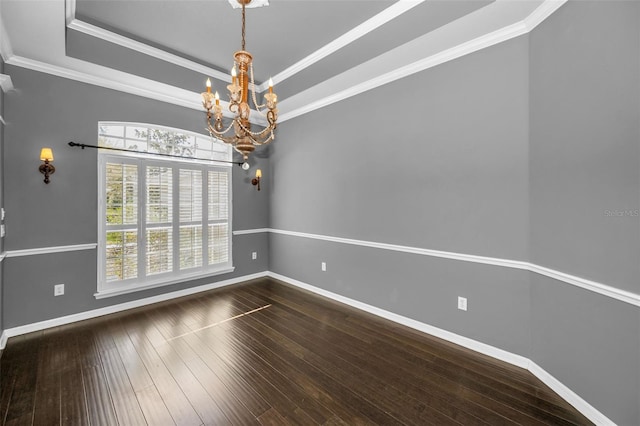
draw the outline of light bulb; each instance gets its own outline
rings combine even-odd
[[[250,166],[248,162],[244,162],[242,165],[242,169],[244,170],[248,170],[250,167]]]

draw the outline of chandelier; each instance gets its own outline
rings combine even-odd
[[[253,74],[252,55],[245,48],[245,6],[249,4],[252,0],[236,0],[242,7],[242,41],[241,50],[234,53],[234,65],[231,72],[232,79],[231,84],[227,86],[229,93],[229,111],[235,115],[227,127],[223,123],[223,115],[218,92],[211,94],[211,81],[207,78],[206,91],[202,93],[203,105],[206,111],[207,123],[207,128],[211,136],[231,145],[238,152],[242,155],[245,162],[242,168],[248,168],[247,160],[249,155],[254,151],[256,146],[264,145],[274,140],[277,116],[277,96],[273,91],[273,83],[270,78],[268,93],[264,95],[264,104],[258,104],[257,99]],[[251,109],[249,105],[249,92],[251,92],[251,99],[256,110],[259,114],[266,118],[267,125],[264,129],[254,132],[251,128],[251,124],[249,120]]]

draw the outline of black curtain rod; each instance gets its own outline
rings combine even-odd
[[[119,151],[142,154],[178,158],[185,159],[191,159],[203,161],[208,161],[220,163],[236,164],[242,166],[242,162],[229,161],[219,160],[215,160],[199,158],[185,157],[177,155],[160,153],[152,153],[134,150],[124,149],[122,148],[108,147],[76,143],[72,141],[67,144],[72,147],[80,147],[83,149],[87,148],[100,149]]]

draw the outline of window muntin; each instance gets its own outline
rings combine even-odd
[[[100,173],[99,186],[99,242],[98,295],[116,294],[197,277],[232,271],[231,242],[231,169],[229,165],[220,163],[212,165],[190,159],[176,159],[152,158],[148,155],[115,154],[111,151],[100,151],[99,158]],[[183,152],[194,155],[201,150],[200,140],[206,140],[203,150],[224,161],[231,160],[231,152],[228,146],[205,137],[171,129],[153,127],[137,124],[99,123],[99,143],[139,150],[141,141],[158,152]]]

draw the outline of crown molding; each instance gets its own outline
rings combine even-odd
[[[444,50],[370,79],[351,86],[345,89],[308,103],[300,107],[284,112],[279,118],[280,123],[359,94],[436,66],[512,39],[528,33],[559,8],[568,0],[546,0],[528,16],[522,20],[489,33]]]
[[[3,19],[2,15],[0,13],[0,55],[5,62],[11,57],[13,56],[13,52]]]
[[[309,67],[328,56],[401,15],[424,2],[426,0],[414,0],[408,1],[399,1],[331,42],[294,64],[272,77],[275,85],[287,79]],[[256,89],[262,92],[268,88],[268,82],[264,82]]]
[[[546,0],[527,17],[524,21],[528,32],[534,29],[569,0]]]
[[[423,58],[403,66],[392,68],[395,63],[407,63],[398,60],[397,55],[403,56],[406,44],[283,101],[279,105],[281,113],[278,119],[280,123],[427,69],[525,34],[530,31],[564,4],[568,0],[546,0],[524,18],[517,22],[464,42],[460,42],[449,48],[441,48],[433,53],[425,53]],[[0,45],[7,56],[6,63],[91,84],[157,100],[196,110],[202,111],[199,94],[129,74],[108,72],[101,69],[94,73],[86,63],[71,61],[63,66],[55,65],[13,55],[7,38],[3,36]],[[129,39],[75,19],[75,0],[65,0],[65,13],[69,27],[181,66],[211,75],[215,74],[227,82],[229,76],[220,72],[161,50]],[[280,82],[331,53],[416,6],[424,0],[400,1],[288,69],[277,75],[273,80]],[[252,109],[251,122],[265,127],[267,120],[257,111]],[[509,4],[511,0],[496,0],[493,4],[498,12]],[[386,73],[382,67],[381,73],[375,72],[384,58],[389,59]],[[227,102],[221,100],[225,117],[231,117]],[[264,90],[267,83],[256,86],[256,90]],[[487,13],[477,20],[472,22],[478,23],[487,18]],[[474,25],[462,25],[464,29]]]
[[[124,73],[119,73],[123,78],[117,79],[112,69],[108,71],[113,77],[108,78],[69,68],[50,64],[18,56],[13,56],[5,63],[12,65],[89,84],[127,93],[160,101],[203,112],[200,94],[183,89]],[[254,124],[265,125],[266,120],[257,110],[252,110],[250,122]],[[224,116],[230,118],[234,116],[228,109],[228,102],[220,100]]]
[[[12,56],[6,63],[10,65],[17,66],[44,73],[102,87],[132,94],[165,102],[197,110],[201,109],[201,104],[197,101],[192,92],[144,79],[147,84],[140,84],[140,81],[136,82],[126,82],[102,77],[66,67],[59,66],[19,56]],[[152,86],[158,87],[162,86],[162,90],[154,90]]]
[[[229,75],[220,71],[170,53],[85,22],[75,18],[76,12],[76,0],[65,0],[66,27],[83,33],[139,52],[156,58],[215,78],[229,83],[231,80]],[[309,67],[333,53],[424,2],[424,0],[399,1],[311,54],[271,78],[275,84],[279,83]],[[268,89],[268,80],[254,87],[260,94]]]
[[[65,24],[68,25],[75,19],[76,9],[76,0],[65,0]]]
[[[0,74],[0,87],[4,93],[14,89],[14,87],[10,75]]]
[[[232,82],[229,75],[218,70],[208,67],[196,62],[134,40],[74,18],[67,24],[67,28],[77,31],[138,52],[184,68],[192,70],[225,82]]]

